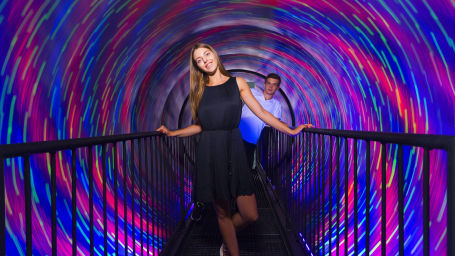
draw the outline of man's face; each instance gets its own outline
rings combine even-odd
[[[278,89],[279,87],[279,80],[277,79],[271,78],[267,78],[265,82],[265,93],[273,96]]]

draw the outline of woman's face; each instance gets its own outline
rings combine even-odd
[[[218,67],[218,63],[214,53],[209,49],[205,48],[197,48],[193,53],[193,58],[199,68],[205,73],[211,74],[215,72]]]

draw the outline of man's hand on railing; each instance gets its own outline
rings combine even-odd
[[[291,136],[295,136],[301,132],[304,128],[310,128],[315,127],[311,124],[302,124],[300,125],[294,129],[292,131]]]

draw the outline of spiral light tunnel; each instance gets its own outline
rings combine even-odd
[[[297,123],[311,123],[320,128],[373,131],[455,135],[455,2],[451,0],[381,1],[346,0],[298,1],[285,0],[223,1],[64,0],[46,1],[0,0],[0,144],[55,140],[148,131],[155,130],[162,122],[171,128],[178,128],[179,115],[189,91],[189,51],[196,42],[210,43],[218,52],[226,68],[254,83],[261,89],[264,81],[248,71],[264,74],[275,72],[282,77],[281,89],[290,101]],[[6,161],[5,179],[6,225],[7,255],[24,255],[25,238],[23,221],[24,207],[20,202],[23,197],[23,174],[18,167],[22,164],[18,159]],[[33,208],[33,252],[37,255],[50,254],[51,246],[49,238],[50,212],[48,159],[38,155],[31,163]],[[431,173],[431,255],[444,255],[446,246],[446,187],[438,185],[445,182],[444,173],[437,170],[445,163],[442,153]],[[68,209],[71,200],[68,163],[70,157],[60,153],[57,168],[58,214],[58,250],[64,254],[71,251],[71,213]],[[407,213],[405,251],[410,255],[419,255],[422,249],[421,230],[413,230],[413,222],[419,222],[421,206],[413,191],[420,191],[419,168],[412,160],[405,164],[408,196],[404,199]],[[81,192],[78,201],[78,252],[85,256],[88,252],[87,195]],[[396,217],[392,205],[388,212],[387,239],[392,244],[397,244]],[[374,256],[381,253],[380,240],[373,227],[370,250]],[[84,167],[81,163],[78,174],[78,191],[88,191]],[[95,192],[101,193],[100,176],[95,176]],[[285,102],[281,100],[286,111],[284,119],[290,123],[290,113]],[[380,193],[380,182],[372,185],[373,193]],[[388,254],[395,256],[397,245],[388,247]],[[113,206],[112,191],[108,191],[108,207]],[[95,205],[95,218],[100,218],[100,205]],[[190,123],[190,114],[186,108],[184,123]],[[370,223],[379,222],[380,215],[373,215]],[[390,183],[394,183],[394,171],[390,168]],[[102,241],[103,233],[97,232],[94,238]],[[101,241],[95,248],[98,253],[103,250]],[[373,208],[380,204],[380,198],[375,198]],[[112,250],[113,238],[110,234],[108,244]],[[108,226],[111,235],[113,225],[110,218]],[[96,228],[102,228],[102,222],[96,222]],[[353,223],[349,223],[346,228],[353,229]]]

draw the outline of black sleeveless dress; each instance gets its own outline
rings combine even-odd
[[[230,77],[225,83],[215,86],[206,86],[198,110],[198,115],[202,129],[201,135],[197,149],[196,162],[196,170],[194,182],[194,200],[202,202],[213,202],[214,200],[221,199],[229,200],[241,195],[249,195],[253,194],[252,180],[251,173],[248,166],[243,143],[239,128],[238,128],[241,116],[242,108],[242,103],[237,83],[235,77]]]

